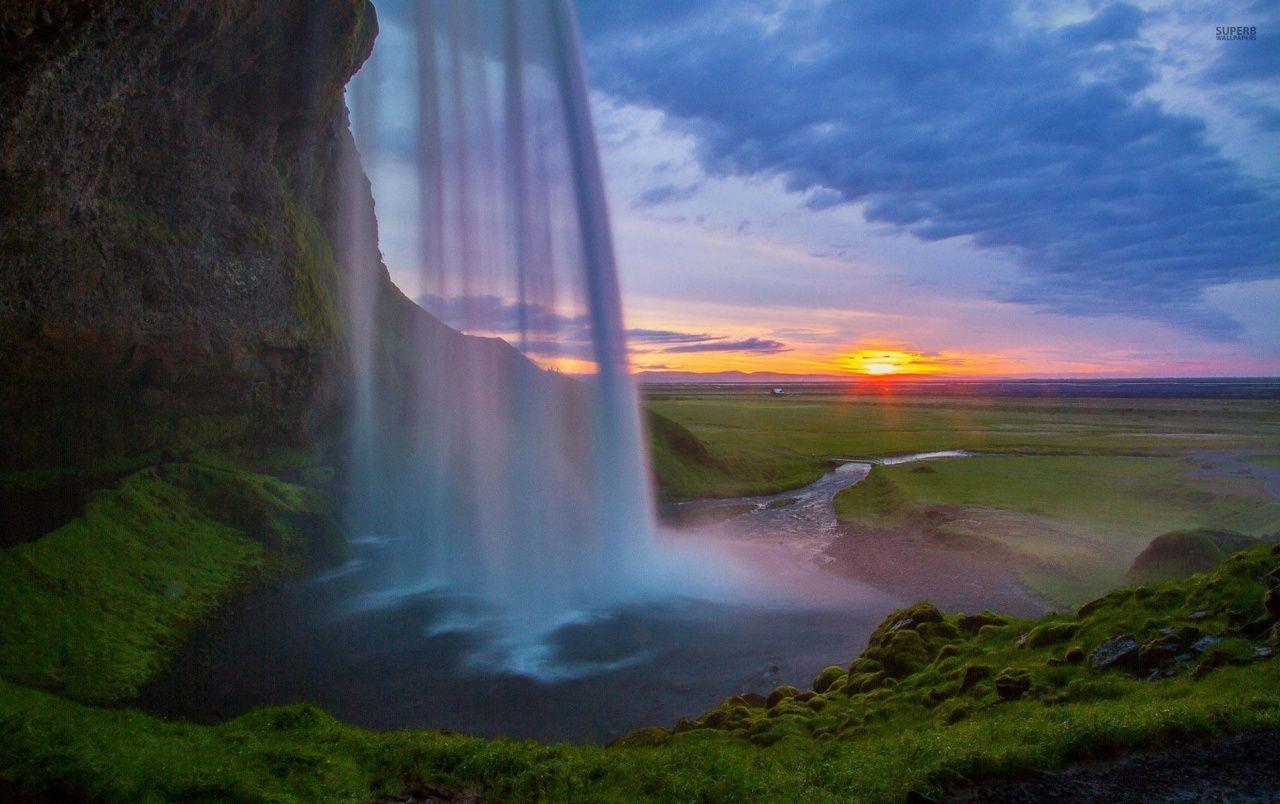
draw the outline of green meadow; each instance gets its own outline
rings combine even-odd
[[[760,391],[738,393],[669,395],[649,399],[649,409],[684,426],[714,450],[777,450],[811,459],[839,457],[870,457],[950,449],[1008,453],[1131,455],[1186,455],[1202,452],[1230,451],[1271,454],[1273,462],[1280,447],[1280,403],[1274,401],[1202,399],[1076,399],[1054,400],[1027,398],[805,395],[773,398]]]
[[[907,531],[929,538],[931,544],[966,549],[990,548],[1013,561],[1025,584],[1053,604],[1071,605],[1121,583],[1132,561],[1152,539],[1167,531],[1209,527],[1261,537],[1280,532],[1280,503],[1267,493],[1265,473],[1275,469],[1280,441],[1280,402],[1252,400],[1128,399],[1055,400],[1010,398],[804,395],[780,398],[745,392],[655,397],[649,410],[683,427],[705,447],[704,467],[723,457],[727,464],[749,462],[759,476],[749,493],[773,492],[808,482],[834,459],[876,457],[946,450],[980,452],[976,457],[877,467],[870,479],[837,495],[837,513],[846,526]],[[722,496],[711,481],[688,482],[679,474],[670,475],[668,494],[673,497]]]
[[[5,607],[0,612],[0,644],[62,650],[9,649],[0,666],[0,791],[46,800],[271,802],[405,800],[623,801],[904,801],[911,791],[933,796],[963,785],[1181,740],[1280,725],[1280,665],[1257,645],[1279,639],[1272,597],[1263,579],[1280,571],[1280,549],[1260,544],[1206,575],[1113,593],[1075,613],[1026,621],[987,613],[956,616],[922,603],[889,616],[851,663],[822,670],[808,691],[782,686],[767,696],[733,696],[707,712],[638,731],[611,747],[551,745],[424,731],[371,732],[343,724],[312,705],[264,708],[215,726],[170,721],[127,708],[132,691],[166,666],[193,622],[249,584],[306,559],[300,536],[328,518],[312,491],[263,476],[189,464],[147,468],[94,497],[85,516],[31,544],[0,552],[0,569],[7,580]],[[1145,646],[1130,665],[1107,668],[1084,659],[1107,641],[1130,636]],[[1223,635],[1209,648],[1187,648],[1201,634]],[[1168,677],[1143,681],[1148,665]],[[1189,655],[1170,660],[1171,647]]]

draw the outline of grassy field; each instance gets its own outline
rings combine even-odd
[[[1014,560],[1026,584],[1053,602],[1072,605],[1121,583],[1132,561],[1152,539],[1167,531],[1214,527],[1262,537],[1280,530],[1280,502],[1262,495],[1251,478],[1232,475],[1207,479],[1195,476],[1196,463],[1185,459],[1112,456],[988,456],[875,468],[869,480],[836,496],[837,517],[853,526],[916,528],[927,531],[935,542],[952,542],[971,550],[985,541],[1000,545],[1002,560]]]
[[[1055,400],[1012,398],[799,395],[779,398],[741,394],[671,397],[649,400],[648,408],[684,426],[713,450],[773,448],[815,459],[837,457],[869,457],[948,449],[1011,453],[1135,455],[1185,455],[1205,451],[1280,452],[1280,401],[1184,399],[1077,399]]]
[[[1280,531],[1280,504],[1269,494],[1262,474],[1275,468],[1280,444],[1280,402],[1252,400],[1178,399],[1069,399],[799,395],[780,398],[744,393],[657,397],[648,403],[650,410],[686,429],[707,452],[707,460],[770,452],[809,462],[808,474],[792,463],[780,471],[764,459],[753,462],[759,488],[776,491],[806,482],[830,460],[958,449],[990,453],[979,457],[876,468],[872,478],[837,497],[838,516],[851,527],[908,529],[937,545],[966,549],[993,547],[993,560],[1012,560],[1027,586],[1054,604],[1070,605],[1121,583],[1131,562],[1155,536],[1174,530],[1213,526],[1262,537]],[[673,473],[670,496],[722,496],[733,484],[691,483]],[[655,461],[660,483],[665,467]]]
[[[1073,761],[1190,738],[1280,725],[1280,664],[1255,650],[1258,640],[1279,638],[1251,625],[1267,618],[1263,575],[1278,568],[1280,550],[1260,546],[1194,579],[1115,593],[1079,613],[1029,621],[984,614],[975,619],[941,614],[925,603],[891,615],[852,664],[822,671],[809,692],[781,687],[766,699],[734,697],[700,716],[640,731],[613,747],[546,745],[419,731],[375,733],[344,725],[311,705],[267,708],[216,726],[171,722],[118,706],[91,706],[72,697],[108,700],[125,693],[125,687],[51,694],[15,679],[50,688],[41,655],[14,654],[0,671],[0,758],[0,794],[113,801],[367,801],[390,796],[474,793],[492,800],[687,801],[902,801],[912,789],[932,796],[966,782],[1049,768]],[[175,478],[133,477],[125,487],[161,484],[183,490],[182,513],[202,526],[168,520],[152,524],[139,547],[159,538],[172,546],[163,565],[149,562],[130,549],[109,554],[65,552],[57,576],[74,580],[53,586],[67,607],[98,613],[78,620],[78,633],[93,647],[155,622],[173,627],[188,620],[179,596],[162,593],[167,584],[199,573],[208,556],[192,547],[219,529],[217,550],[257,542],[206,495],[230,484],[233,498],[258,498],[262,509],[282,514],[295,509],[299,490],[257,478],[201,475],[194,498],[188,469]],[[1171,676],[1158,682],[1142,681],[1137,669],[1097,669],[1079,659],[1121,633],[1157,645],[1163,628],[1186,640],[1202,633],[1223,635],[1223,642],[1181,663],[1154,655]],[[134,680],[137,667],[161,668],[174,647],[170,640],[147,638],[129,652],[97,651],[91,675]],[[4,552],[4,562],[20,565],[59,546],[55,541]],[[5,637],[40,632],[39,605],[25,621],[5,621]],[[51,636],[62,628],[63,614],[54,608],[45,623]],[[88,571],[91,560],[115,567],[118,577]],[[139,617],[132,597],[155,597]],[[131,528],[124,528],[118,545],[129,548]],[[126,502],[124,508],[145,519],[147,512]]]

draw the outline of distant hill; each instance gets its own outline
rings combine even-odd
[[[1206,529],[1195,529],[1168,532],[1153,539],[1135,559],[1126,575],[1128,581],[1136,583],[1154,583],[1184,578],[1198,572],[1208,571],[1219,564],[1225,557],[1255,544],[1258,539],[1233,531]]]
[[[694,383],[705,384],[728,383],[808,383],[855,382],[860,378],[843,374],[791,374],[772,372],[751,372],[733,371],[711,372],[673,371],[643,371],[635,375],[636,381],[641,384],[677,384]]]

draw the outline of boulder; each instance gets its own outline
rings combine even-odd
[[[1091,654],[1090,661],[1093,667],[1098,670],[1117,668],[1132,670],[1137,668],[1141,646],[1133,636],[1121,636],[1104,641]]]
[[[961,676],[960,683],[960,691],[963,692],[967,691],[975,685],[991,676],[991,668],[981,665],[970,665],[965,668]]]
[[[1273,619],[1280,619],[1280,589],[1273,587],[1267,590],[1264,596],[1263,603],[1269,616]]]
[[[989,611],[985,610],[976,614],[961,614],[958,620],[960,629],[970,635],[977,634],[983,626],[1003,626],[1008,623],[1004,618]]]
[[[1030,675],[1024,670],[1018,670],[1006,668],[997,675],[994,681],[994,689],[1000,698],[1007,701],[1021,699],[1031,687]]]
[[[831,666],[824,669],[814,680],[812,686],[813,690],[817,693],[823,693],[829,690],[838,682],[843,680],[846,674],[843,668],[836,666]]]
[[[1221,643],[1224,639],[1220,636],[1208,635],[1198,640],[1191,646],[1191,650],[1195,653],[1199,654],[1209,651]]]
[[[1033,649],[1058,644],[1075,636],[1079,628],[1076,624],[1063,622],[1049,622],[1037,626],[1022,636],[1017,643],[1018,647],[1024,649]]]
[[[775,689],[766,699],[766,706],[771,709],[776,707],[780,703],[785,700],[795,697],[799,692],[796,687],[789,685],[783,685]]]
[[[1140,650],[1138,660],[1139,667],[1145,671],[1150,671],[1168,664],[1185,651],[1185,643],[1178,639],[1177,635],[1163,635],[1145,643]]]
[[[1063,657],[1068,664],[1080,664],[1085,660],[1086,656],[1084,649],[1079,645],[1070,647],[1065,653]]]

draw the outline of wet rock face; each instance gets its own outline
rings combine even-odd
[[[178,0],[159,4],[144,0],[15,0],[0,7],[0,204],[0,454],[0,469],[66,466],[156,447],[196,445],[239,439],[293,445],[305,440],[339,383],[341,330],[341,233],[351,186],[372,213],[364,178],[341,170],[341,156],[352,148],[343,100],[343,86],[371,49],[376,26],[368,0]],[[376,260],[376,244],[365,244],[360,258]]]

